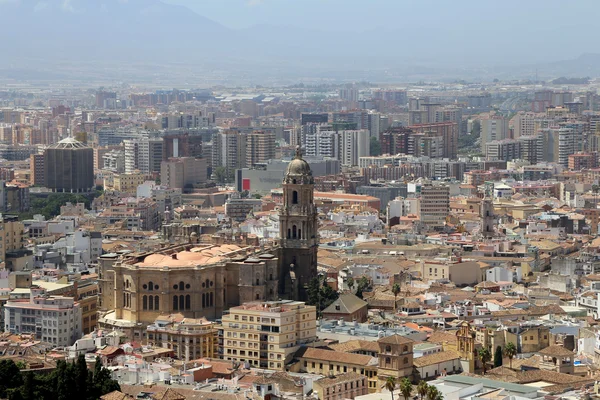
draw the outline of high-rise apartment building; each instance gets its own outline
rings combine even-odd
[[[421,186],[420,213],[420,218],[422,223],[431,228],[439,227],[443,226],[450,211],[449,200],[450,197],[449,186],[437,183],[427,182]]]
[[[44,166],[45,186],[55,192],[67,192],[74,193],[90,191],[94,186],[93,149],[70,137],[60,141],[46,149],[44,155]]]
[[[576,152],[578,147],[577,138],[575,131],[571,128],[560,128],[558,131],[558,163],[564,167],[568,168],[569,161],[568,157]]]
[[[343,88],[339,90],[339,95],[340,99],[352,102],[358,102],[359,98],[359,90],[356,88]]]
[[[338,132],[340,149],[338,158],[343,165],[356,166],[358,163],[360,157],[365,157],[370,155],[370,137],[369,130],[347,130]]]
[[[192,135],[188,133],[184,133],[182,134],[168,134],[163,137],[163,160],[168,160],[169,158],[186,157],[202,158],[203,156],[202,135]]]
[[[512,138],[517,139],[523,136],[532,136],[536,134],[535,125],[535,121],[539,118],[538,114],[530,112],[518,112],[509,122],[509,126],[512,130],[513,134]]]
[[[509,161],[521,158],[521,141],[513,139],[506,139],[502,140],[497,140],[490,142],[486,144],[486,150],[485,155],[488,160],[498,160]]]
[[[259,163],[263,163],[271,159],[275,159],[275,133],[272,131],[253,131],[247,135],[246,142],[246,166],[251,167]]]
[[[533,135],[531,136],[521,136],[517,139],[521,144],[521,159],[522,159],[528,162],[532,165],[536,164],[544,159],[543,151],[543,138],[539,135]]]
[[[162,138],[146,138],[134,139],[124,141],[125,155],[125,173],[132,173],[136,170],[146,174],[160,173],[161,164],[163,157],[163,142]]]
[[[504,117],[497,115],[492,115],[487,118],[481,119],[481,134],[480,138],[481,144],[481,150],[485,155],[486,147],[487,143],[498,140],[502,140],[508,138],[508,121]]]
[[[583,169],[590,169],[598,167],[598,153],[576,153],[568,156],[568,166],[569,170],[575,171],[579,171]]]
[[[283,370],[300,346],[316,341],[316,308],[299,301],[284,300],[284,301],[245,303],[240,306],[231,308],[222,316],[223,336],[223,359],[244,362],[256,368],[267,368],[277,370]]]
[[[428,137],[440,137],[442,140],[442,154],[438,157],[453,159],[457,157],[457,152],[459,131],[458,129],[459,125],[455,122],[441,122],[437,123],[429,123],[410,126],[410,129],[415,133],[424,135]]]
[[[31,174],[30,181],[31,185],[38,186],[43,186],[45,183],[44,154],[32,154],[30,160],[30,170]]]
[[[224,130],[213,134],[212,139],[212,162],[213,170],[218,167],[223,167],[230,171],[246,167],[246,157],[247,153],[246,144],[246,135],[236,130]]]

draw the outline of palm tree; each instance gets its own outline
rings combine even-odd
[[[428,385],[427,394],[427,400],[436,400],[440,399],[441,395],[441,394],[435,386]]]
[[[395,297],[394,306],[394,311],[396,308],[396,303],[397,295],[400,293],[401,289],[399,284],[395,283],[392,288],[392,293],[393,293]]]
[[[512,368],[512,360],[517,354],[517,349],[514,343],[512,342],[508,342],[510,343],[507,343],[504,349],[505,356],[506,355],[509,359],[509,363],[511,370]]]
[[[392,376],[388,376],[385,381],[385,386],[384,386],[391,394],[392,400],[394,399],[393,394],[396,384],[396,379]]]
[[[405,400],[409,400],[412,390],[412,385],[410,381],[405,376],[400,383],[400,391],[405,399]]]
[[[427,381],[422,380],[418,383],[417,388],[417,392],[420,398],[420,400],[424,400],[424,399],[427,395],[429,385],[425,382]]]
[[[491,354],[487,348],[483,348],[478,352],[478,356],[482,363],[483,373],[483,375],[485,375],[486,369],[486,365],[491,359]]]

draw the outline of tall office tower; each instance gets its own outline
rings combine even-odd
[[[301,125],[327,123],[328,121],[328,117],[329,117],[327,113],[302,113],[301,116]]]
[[[263,163],[271,159],[275,159],[275,133],[272,131],[253,131],[247,135],[246,142],[246,166],[251,167],[259,163]]]
[[[180,133],[176,134],[168,134],[163,137],[163,152],[162,159],[166,160],[170,158],[184,157],[203,158],[202,136],[198,134]]]
[[[415,133],[423,134],[429,137],[441,137],[443,141],[443,149],[441,157],[452,159],[457,158],[458,135],[459,137],[458,124],[455,122],[441,122],[439,123],[432,123],[410,126],[410,129]]]
[[[246,167],[246,156],[247,152],[246,145],[246,135],[236,130],[224,130],[213,134],[212,139],[212,163],[213,169],[221,166],[232,172],[237,169]]]
[[[578,145],[577,140],[577,136],[572,128],[560,128],[558,131],[558,158],[557,162],[564,167],[568,169],[568,159],[569,155],[574,154],[576,151]]]
[[[421,222],[429,227],[443,227],[450,210],[449,201],[450,195],[449,186],[437,183],[428,182],[421,185],[420,212],[420,218]]]
[[[371,137],[376,137],[379,141],[379,137],[381,133],[389,128],[389,118],[386,116],[376,112],[372,112],[368,114],[368,128]]]
[[[569,103],[573,102],[574,98],[574,96],[572,92],[560,91],[552,93],[552,96],[551,105],[555,107],[562,107],[566,106],[567,103]]]
[[[521,136],[517,139],[521,144],[521,159],[522,159],[528,162],[532,165],[536,164],[544,159],[543,152],[543,138],[539,135],[532,135],[530,136]]]
[[[89,192],[94,186],[93,149],[72,138],[66,138],[47,148],[44,153],[45,186],[55,192],[68,192],[72,193]]]
[[[44,154],[32,154],[30,160],[30,168],[31,176],[30,181],[31,185],[38,186],[43,186],[45,183]]]
[[[161,184],[169,188],[184,189],[195,184],[205,182],[207,179],[207,171],[206,160],[204,159],[189,157],[183,157],[179,158],[174,158],[161,162]]]
[[[408,154],[417,157],[442,158],[444,157],[444,142],[442,136],[432,136],[422,133],[415,133],[408,136]]]
[[[490,142],[486,144],[486,151],[485,155],[488,160],[494,160],[509,161],[521,158],[521,143],[519,140],[511,139],[504,139]]]
[[[339,90],[339,95],[340,99],[347,101],[354,102],[358,102],[359,98],[359,90],[355,88],[343,88]]]
[[[124,140],[125,156],[125,173],[132,173],[137,170],[145,174],[159,173],[160,171],[163,154],[163,140],[160,138],[143,138],[139,139]]]
[[[370,154],[370,138],[368,130],[351,130],[347,131],[341,131],[337,133],[340,135],[339,141],[340,149],[338,158],[343,165],[355,166],[358,165],[359,158],[371,155]]]
[[[532,136],[536,134],[535,125],[535,121],[539,118],[537,114],[530,112],[524,112],[520,111],[509,122],[509,126],[513,132],[513,137],[511,138],[517,139],[522,136]]]
[[[508,138],[508,121],[503,117],[499,115],[492,115],[487,118],[481,119],[481,150],[485,155],[486,147],[487,143],[497,140],[502,140]]]
[[[279,212],[280,240],[280,249],[279,253],[280,267],[279,293],[282,298],[293,300],[304,300],[308,298],[307,287],[309,283],[317,274],[317,253],[319,244],[318,233],[318,212],[314,202],[314,179],[309,164],[302,157],[301,151],[298,147],[295,158],[289,163],[283,179],[283,204]]]

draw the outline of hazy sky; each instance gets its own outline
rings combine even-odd
[[[600,11],[600,0],[579,0],[572,2],[561,0],[502,0],[498,1],[478,0],[460,0],[456,1],[444,0],[162,0],[169,3],[184,5],[205,16],[231,28],[242,28],[258,24],[267,24],[299,26],[329,30],[364,30],[408,24],[423,29],[432,24],[442,24],[451,29],[480,34],[503,32],[509,37],[526,40],[529,34],[554,32],[556,36],[577,35],[577,31],[586,24],[595,24],[594,18]]]

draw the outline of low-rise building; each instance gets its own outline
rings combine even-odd
[[[368,394],[367,378],[363,375],[352,372],[348,373],[342,374],[336,376],[326,377],[318,380],[313,383],[313,389],[319,399],[326,400],[349,399],[353,399],[357,396]]]

